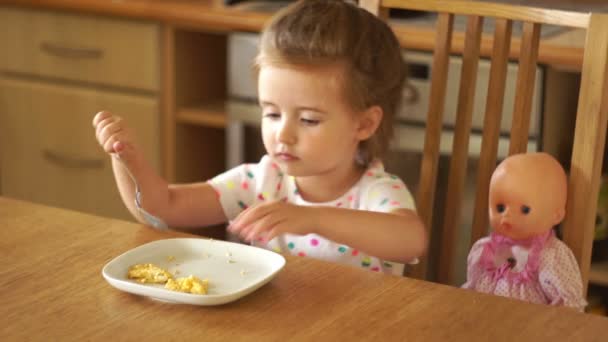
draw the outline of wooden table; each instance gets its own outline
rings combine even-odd
[[[49,341],[78,340],[181,340],[185,341],[228,340],[374,340],[467,341],[473,340],[548,341],[605,341],[608,334],[608,318],[573,312],[569,309],[529,304],[422,281],[383,275],[354,268],[298,257],[288,257],[286,266],[270,283],[240,300],[223,306],[205,307],[164,303],[122,292],[110,286],[102,277],[101,270],[105,263],[127,250],[154,240],[186,235],[178,232],[162,233],[137,224],[94,216],[0,197],[0,245],[3,263],[0,272],[0,341],[40,340]]]

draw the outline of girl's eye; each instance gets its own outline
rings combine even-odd
[[[310,126],[314,126],[318,125],[320,121],[319,120],[309,119],[302,118],[301,121],[306,125]]]
[[[505,210],[505,205],[503,204],[497,204],[496,207],[496,211],[497,209],[498,213],[503,213]]]
[[[281,115],[278,113],[264,113],[263,116],[265,118],[274,119],[272,120],[276,119],[279,119]]]
[[[525,215],[529,214],[531,210],[531,208],[530,207],[526,205],[522,205],[521,208],[521,212]]]

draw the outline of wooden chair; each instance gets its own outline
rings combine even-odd
[[[494,18],[495,24],[491,54],[491,67],[484,121],[482,143],[477,180],[471,244],[488,233],[488,190],[489,180],[497,162],[497,150],[507,66],[510,55],[512,25],[514,21],[522,21],[523,33],[519,44],[519,65],[510,139],[509,154],[525,152],[528,140],[532,95],[535,79],[541,24],[547,24],[586,29],[586,39],[575,125],[572,152],[570,159],[567,215],[562,225],[563,239],[572,250],[580,266],[585,288],[588,282],[599,186],[604,150],[608,111],[608,14],[572,12],[484,2],[474,2],[463,0],[360,0],[358,5],[387,20],[389,8],[396,8],[438,13],[430,93],[421,176],[417,197],[419,213],[428,227],[432,227],[433,219],[439,215],[444,215],[437,281],[449,284],[454,276],[450,261],[453,255],[456,230],[453,223],[460,220],[462,196],[467,166],[469,139],[483,22],[484,18]],[[433,211],[439,152],[439,143],[446,92],[446,83],[449,55],[455,51],[452,45],[454,15],[466,15],[468,20],[463,45],[458,48],[463,58],[452,154],[450,166],[445,209],[443,213]],[[414,276],[425,278],[427,263],[424,259],[413,272]]]

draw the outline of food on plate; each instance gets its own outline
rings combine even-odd
[[[165,288],[169,290],[195,294],[207,294],[208,286],[208,280],[206,279],[202,280],[194,275],[175,279],[173,275],[168,271],[154,264],[148,263],[144,264],[136,264],[130,267],[128,271],[128,278],[133,279],[141,283],[160,284],[165,284]],[[175,270],[176,274],[180,273],[179,270]]]
[[[136,264],[130,267],[128,271],[128,279],[134,279],[141,283],[150,283],[163,284],[174,277],[167,271],[155,265],[150,263],[144,264]]]
[[[189,293],[196,294],[206,294],[208,287],[208,280],[206,279],[202,280],[195,276],[191,275],[190,276],[181,278],[173,279],[168,279],[167,283],[165,284],[165,288],[170,290]]]

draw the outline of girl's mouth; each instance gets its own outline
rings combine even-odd
[[[288,162],[297,160],[298,159],[297,157],[285,152],[279,152],[281,153],[276,153],[275,156],[277,159]]]

